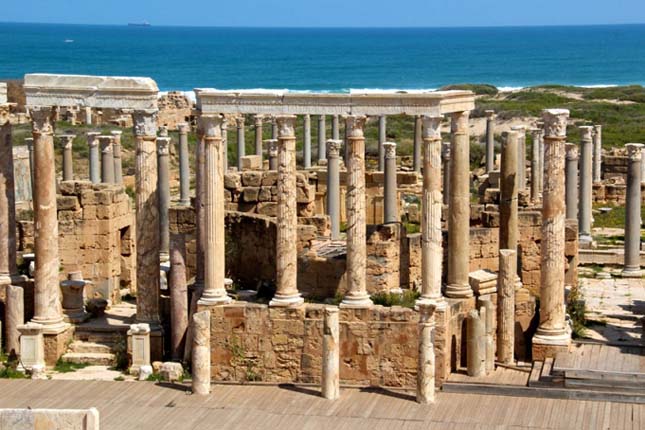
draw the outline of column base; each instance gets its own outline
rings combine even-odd
[[[224,295],[210,295],[205,291],[200,298],[197,303],[198,305],[209,306],[215,306],[229,304],[234,300],[226,294]]]
[[[294,307],[302,305],[304,303],[304,299],[300,296],[299,292],[294,295],[283,295],[275,294],[269,303],[269,307]]]
[[[469,298],[474,296],[473,290],[471,288],[468,284],[463,285],[459,284],[449,284],[445,286],[445,296],[449,298],[453,298],[457,299],[464,298]]]
[[[74,327],[67,323],[61,322],[60,324],[53,326],[44,326],[43,332],[44,346],[44,352],[45,364],[48,366],[54,366],[58,360],[66,351],[69,344],[73,339],[74,333]]]
[[[640,269],[640,267],[636,268],[625,267],[621,272],[621,277],[626,278],[642,278],[645,273],[645,271]]]
[[[90,314],[86,312],[83,308],[78,309],[71,309],[69,310],[63,309],[64,319],[66,323],[76,324],[81,323],[86,321],[90,318]]]
[[[596,243],[594,242],[592,237],[589,235],[579,235],[578,244],[580,245],[578,245],[580,249],[591,249],[596,247]]]
[[[542,361],[548,358],[554,358],[558,352],[568,352],[571,344],[571,335],[568,330],[564,334],[554,335],[537,334],[533,336],[532,343],[532,359]]]
[[[179,203],[180,206],[190,206],[190,199],[186,199],[188,200],[180,200]]]
[[[442,297],[426,297],[422,296],[415,301],[415,308],[418,312],[419,305],[434,305],[436,311],[444,310],[448,308],[448,304],[446,300]]]
[[[365,296],[345,296],[342,301],[339,305],[340,308],[355,309],[363,309],[372,307],[373,303],[368,294],[363,295]]]

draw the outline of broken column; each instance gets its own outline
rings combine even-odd
[[[431,303],[417,303],[419,311],[418,336],[418,355],[417,386],[416,401],[421,404],[425,404],[434,403],[435,395],[435,354],[434,349],[435,309],[435,305]]]
[[[581,135],[579,170],[579,243],[580,247],[588,247],[592,245],[591,229],[592,207],[593,194],[592,185],[592,170],[593,160],[592,133],[593,127],[589,126],[581,126],[579,128]]]
[[[543,196],[542,217],[540,309],[539,308],[540,319],[539,326],[533,338],[533,359],[539,359],[554,355],[557,351],[567,347],[570,343],[570,334],[565,318],[564,288],[565,262],[565,233],[564,174],[566,129],[569,111],[565,109],[548,109],[543,111],[545,133],[544,142],[545,172]]]
[[[264,142],[267,147],[268,157],[268,162],[269,170],[274,171],[278,170],[278,139],[266,139]]]
[[[485,358],[486,354],[485,341],[485,317],[486,311],[483,307],[478,311],[474,309],[469,312],[467,316],[467,374],[472,377],[484,376],[485,372]]]
[[[436,307],[444,308],[446,303],[441,294],[443,253],[442,240],[442,223],[441,219],[442,207],[441,182],[441,117],[433,117],[423,116],[423,183],[421,233],[422,247],[422,282],[421,295],[417,303],[433,303]]]
[[[13,352],[20,355],[20,334],[18,327],[24,324],[24,291],[22,287],[11,285],[6,285],[5,308],[5,319],[4,323],[6,336],[5,341],[5,352],[10,355]]]
[[[190,175],[189,158],[188,137],[188,133],[190,128],[187,123],[181,123],[177,125],[179,136],[179,164],[180,186],[180,205],[185,206],[190,206]]]
[[[326,159],[325,149],[326,134],[325,115],[319,115],[318,122],[318,163],[320,164],[322,160]]]
[[[500,249],[499,254],[499,267],[497,292],[497,360],[503,364],[513,364],[514,360],[514,355],[515,309],[515,278],[517,271],[517,252],[513,249]]]
[[[281,115],[276,118],[279,130],[278,151],[277,211],[276,246],[276,258],[277,262],[276,275],[276,292],[269,306],[297,306],[304,302],[297,288],[297,230],[298,224],[296,190],[296,155],[295,148],[296,144],[295,129],[296,115]]]
[[[494,110],[485,110],[486,120],[486,172],[490,174],[490,171],[495,170],[494,130],[495,122],[496,115]]]
[[[340,240],[340,171],[339,167],[340,163],[340,149],[342,141],[338,140],[327,140],[327,155],[328,159],[327,168],[327,214],[330,218],[331,226],[331,240]]]
[[[167,137],[158,137],[156,142],[157,146],[157,190],[159,206],[159,249],[161,262],[167,262],[169,258],[169,212],[170,200],[169,177],[169,148],[171,138]]]
[[[113,151],[114,169],[114,173],[115,183],[121,185],[123,184],[122,161],[121,153],[122,148],[121,141],[122,131],[118,130],[112,130],[111,134],[113,138]]]
[[[101,152],[101,182],[105,184],[114,184],[114,169],[113,146],[113,137],[110,135],[99,135],[98,138],[100,146]]]
[[[495,330],[495,308],[490,295],[480,295],[477,302],[480,307],[485,309],[485,372],[487,374],[495,370],[495,352],[496,348],[494,340]]]
[[[422,157],[423,135],[423,121],[421,115],[415,116],[414,129],[413,161],[413,170],[418,173],[421,173]]]
[[[242,171],[242,159],[245,155],[245,137],[244,133],[245,129],[245,120],[243,116],[236,118],[236,123],[237,131],[236,135],[237,139],[237,165],[238,171]]]
[[[200,126],[204,135],[204,180],[203,209],[205,213],[205,244],[204,248],[205,270],[205,281],[204,290],[199,303],[203,305],[219,305],[228,303],[232,300],[228,295],[225,288],[225,208],[223,154],[222,147],[224,143],[222,138],[221,115],[201,115],[199,118]]]
[[[303,165],[305,169],[311,167],[311,117],[308,113],[304,116],[303,135],[304,133],[303,154]]]
[[[85,120],[85,124],[88,125],[92,125],[92,110],[91,106],[85,106],[84,108]]]
[[[627,150],[628,160],[625,222],[624,267],[621,273],[622,277],[643,277],[643,272],[640,266],[640,260],[641,236],[640,232],[641,222],[641,169],[643,144],[630,143],[625,145]]]
[[[73,141],[76,136],[69,134],[60,135],[61,144],[63,151],[63,157],[62,161],[63,167],[63,181],[69,181],[73,180]]]
[[[473,292],[469,284],[469,265],[470,257],[469,253],[470,229],[470,189],[469,130],[468,125],[469,111],[451,113],[451,135],[450,162],[450,187],[448,229],[448,266],[447,285],[445,291],[447,297],[454,298],[464,298],[473,296]]]
[[[500,214],[499,245],[501,249],[508,249],[517,250],[519,238],[518,197],[518,181],[517,174],[518,168],[517,164],[518,160],[518,133],[513,131],[503,133],[501,153],[500,186],[500,201],[499,210]],[[515,279],[516,289],[521,288],[522,284],[519,276],[516,272]]]
[[[593,130],[594,130],[593,137],[593,182],[597,183],[602,181],[602,173],[601,169],[602,163],[602,125],[594,125]]]
[[[169,282],[170,304],[171,328],[171,340],[170,351],[172,359],[180,362],[184,355],[184,345],[188,324],[188,293],[187,289],[185,257],[186,252],[185,239],[183,235],[179,234],[173,234],[170,238],[170,269]]]
[[[260,160],[262,160],[263,154],[263,119],[261,115],[254,115],[254,128],[255,136],[254,134],[255,150],[255,155],[260,156]]]
[[[87,132],[87,140],[89,148],[89,171],[90,181],[95,184],[101,183],[100,172],[100,163],[99,144],[98,137],[100,133],[96,132]]]
[[[579,159],[578,148],[574,143],[566,143],[565,146],[566,155],[565,176],[566,176],[565,183],[566,183],[565,194],[566,218],[569,219],[578,219],[578,163]]]
[[[396,143],[392,142],[386,142],[383,144],[384,152],[384,220],[384,224],[391,223],[395,223],[399,221],[398,213],[397,190],[397,181],[396,148]]]
[[[193,394],[202,395],[208,395],[210,392],[211,371],[210,320],[211,315],[209,311],[202,311],[193,314],[192,321],[193,342],[192,345],[192,390]]]
[[[339,322],[339,309],[336,307],[325,307],[324,312],[323,343],[322,376],[322,387],[321,394],[323,398],[331,400],[339,399],[340,394],[340,367],[339,351],[340,347]]]
[[[348,135],[346,144],[348,149],[347,172],[346,212],[347,226],[347,261],[346,265],[347,285],[347,292],[340,306],[344,307],[363,308],[373,305],[366,288],[366,211],[365,188],[365,147],[364,128],[366,117],[350,115],[346,117],[346,127]]]
[[[386,135],[386,123],[387,121],[386,116],[382,115],[378,117],[378,152],[379,156],[378,167],[378,171],[383,171],[385,162],[384,158],[385,156],[383,144],[384,144],[387,138]]]

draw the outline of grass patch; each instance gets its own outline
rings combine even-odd
[[[59,358],[54,368],[55,371],[61,373],[69,373],[90,366],[86,363],[74,363],[63,361],[62,358]]]
[[[586,319],[585,315],[586,309],[584,298],[580,289],[578,286],[573,286],[567,298],[567,303],[566,308],[572,322],[573,336],[575,338],[581,338],[585,337],[586,327]]]
[[[24,373],[18,371],[14,368],[10,367],[4,367],[0,368],[0,378],[5,379],[27,379],[27,375]]]
[[[372,295],[371,298],[374,304],[388,307],[397,306],[405,307],[410,308],[414,308],[416,301],[420,296],[419,292],[412,290],[403,290],[403,294],[394,294],[383,292]]]

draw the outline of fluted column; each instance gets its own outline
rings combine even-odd
[[[199,303],[203,305],[217,305],[229,303],[231,299],[227,294],[225,287],[225,210],[223,157],[222,122],[223,118],[219,115],[203,115],[199,117],[200,127],[203,133],[204,147],[204,185],[203,204],[205,227],[205,244],[204,248],[205,270],[204,290]]]
[[[318,118],[318,161],[319,163],[327,158],[325,153],[326,149],[325,147],[326,143],[326,134],[325,115],[320,115]]]
[[[540,197],[541,198],[543,192],[544,174],[544,128],[543,130],[544,125],[541,121],[537,123],[539,130],[538,138],[539,140],[539,160],[538,169],[539,167],[538,174],[539,174],[538,179],[538,189]]]
[[[237,135],[236,133],[237,141],[237,165],[238,171],[242,171],[242,159],[245,155],[245,120],[243,116],[236,118]]]
[[[385,163],[384,168],[384,223],[394,223],[399,221],[398,213],[397,190],[397,177],[396,154],[396,143],[392,142],[386,142],[383,144],[384,150]]]
[[[304,116],[303,135],[304,133],[303,156],[303,162],[304,168],[311,168],[311,117],[308,113]]]
[[[100,133],[96,132],[87,132],[87,140],[89,148],[89,169],[90,181],[95,184],[101,183],[100,172],[100,158],[98,137]]]
[[[518,199],[518,180],[517,176],[518,168],[518,144],[519,137],[516,131],[512,131],[503,133],[501,153],[500,186],[500,203],[499,208],[500,214],[499,243],[500,249],[509,249],[517,251],[519,238]],[[521,288],[521,281],[518,275],[515,273],[515,284],[517,289]]]
[[[592,186],[593,152],[592,133],[593,127],[589,126],[581,126],[579,128],[581,135],[581,139],[579,173],[579,240],[580,246],[590,246],[592,242],[591,232],[592,204],[593,194]]]
[[[533,341],[534,346],[538,345],[554,345],[559,346],[568,345],[570,341],[570,334],[565,319],[564,289],[565,261],[565,206],[563,197],[565,182],[564,174],[566,129],[569,111],[564,109],[549,109],[542,112],[545,125],[545,171],[542,214],[540,311],[540,323]]]
[[[347,261],[346,266],[347,292],[340,306],[345,307],[363,308],[372,306],[372,302],[367,292],[366,285],[366,212],[365,189],[365,141],[364,134],[365,116],[346,116],[346,125],[348,132],[347,146],[348,150],[347,171],[346,215],[347,221]]]
[[[531,159],[531,200],[534,204],[540,200],[540,189],[539,185],[540,179],[540,138],[541,130],[536,128],[531,128],[530,131],[532,140]]]
[[[330,218],[331,226],[331,240],[340,240],[340,173],[339,168],[340,160],[340,149],[342,141],[333,139],[327,141],[327,154],[328,158],[327,169],[327,214]]]
[[[12,145],[12,126],[9,120],[9,105],[0,105],[0,285],[8,284],[12,282],[12,278],[17,275],[16,258],[16,222],[15,205],[14,172]]]
[[[34,210],[34,246],[35,258],[34,291],[34,316],[32,321],[44,325],[44,333],[59,333],[68,326],[63,321],[59,282],[59,271],[60,263],[59,252],[56,189],[55,182],[54,143],[53,139],[54,123],[52,119],[53,111],[52,107],[31,107],[30,112],[32,120],[32,131],[34,142],[35,187]]]
[[[101,182],[105,184],[114,184],[114,168],[113,145],[113,137],[109,135],[104,136],[102,135],[98,137],[101,153]]]
[[[423,123],[422,116],[416,115],[414,122],[414,130],[413,153],[413,170],[418,173],[422,172],[421,171],[422,159],[423,133],[422,129],[423,127]]]
[[[76,136],[69,134],[61,135],[60,134],[59,138],[61,142],[61,146],[63,150],[63,176],[62,174],[63,181],[69,181],[73,180],[73,141]]]
[[[269,306],[296,306],[305,302],[298,292],[297,281],[297,268],[298,264],[297,245],[297,229],[298,225],[296,187],[296,140],[295,133],[296,115],[281,115],[276,118],[279,132],[278,147],[277,217],[276,242],[276,259],[277,263],[276,274],[276,292]]]
[[[450,187],[448,229],[448,268],[447,285],[445,290],[447,297],[456,298],[473,297],[473,292],[469,284],[469,263],[470,259],[469,250],[470,216],[470,189],[469,130],[468,125],[469,111],[451,113],[451,146]]]
[[[339,120],[339,115],[332,115],[332,139],[334,140],[338,140],[340,139]]]
[[[511,249],[500,249],[499,254],[499,269],[497,285],[497,295],[498,299],[497,304],[497,358],[499,362],[508,365],[513,364],[514,360],[514,355],[515,309],[515,278],[517,270],[517,254],[515,250]]]
[[[441,125],[442,117],[433,117],[423,116],[423,183],[421,233],[422,247],[422,281],[421,296],[416,303],[431,303],[440,308],[444,308],[446,303],[441,294],[443,257],[441,213],[443,204],[441,190],[442,175],[441,170]]]
[[[110,132],[113,138],[113,151],[114,169],[114,173],[115,183],[120,185],[123,184],[122,161],[121,151],[122,149],[121,141],[122,131],[116,130]]]
[[[386,136],[387,120],[386,116],[382,115],[378,119],[378,152],[379,156],[378,167],[378,171],[384,171],[385,154],[383,145],[387,138]]]
[[[494,110],[485,110],[486,118],[486,172],[488,173],[493,170],[495,170],[495,162],[494,139],[495,120],[496,116]]]
[[[628,163],[626,201],[625,235],[624,250],[624,267],[621,275],[624,277],[642,277],[643,275],[640,264],[641,232],[641,170],[642,156],[644,145],[642,144],[631,143],[626,145],[628,156]]]
[[[169,261],[169,214],[170,200],[169,177],[169,149],[171,138],[167,137],[157,137],[157,169],[158,173],[157,180],[157,188],[159,207],[160,260],[163,262]]]
[[[195,163],[195,198],[194,202],[195,208],[196,230],[196,257],[195,280],[194,286],[197,294],[198,293],[200,297],[204,286],[205,268],[205,245],[206,241],[205,230],[205,216],[204,205],[205,183],[204,158],[205,148],[204,131],[202,127],[202,121],[198,121]]]
[[[179,137],[178,145],[179,147],[179,164],[180,186],[180,199],[179,204],[183,206],[190,206],[190,166],[189,159],[188,134],[190,127],[188,123],[181,123],[177,125]]]
[[[570,143],[566,143],[565,146],[566,157],[565,172],[565,199],[566,219],[578,219],[578,202],[579,198],[578,183],[578,175],[579,155],[577,145]]]
[[[157,110],[140,110],[132,113],[136,146],[135,189],[136,201],[137,292],[137,321],[141,323],[148,323],[152,330],[158,330],[160,322],[159,305],[159,289],[160,285],[159,254],[160,247],[159,228],[159,216],[157,186],[157,150],[156,146],[157,132]]]
[[[260,156],[261,160],[263,156],[263,117],[260,115],[254,115],[254,126],[255,138],[254,143],[255,141],[255,155]]]
[[[34,167],[34,160],[33,141],[33,137],[27,137],[23,140],[27,146],[29,154],[30,181],[31,188],[32,208],[33,206],[33,201],[35,194],[35,190]]]
[[[435,305],[431,303],[418,303],[419,314],[418,333],[418,360],[416,401],[421,404],[425,404],[434,403],[435,397],[435,354],[434,350],[435,310]]]
[[[601,171],[602,163],[602,125],[594,125],[593,142],[593,182],[597,183],[602,181],[602,169]]]

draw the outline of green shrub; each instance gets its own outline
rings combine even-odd
[[[400,306],[410,308],[414,308],[417,299],[420,297],[420,293],[414,290],[403,290],[402,294],[393,294],[385,292],[380,292],[372,295],[371,298],[374,304],[389,307],[396,306]]]

